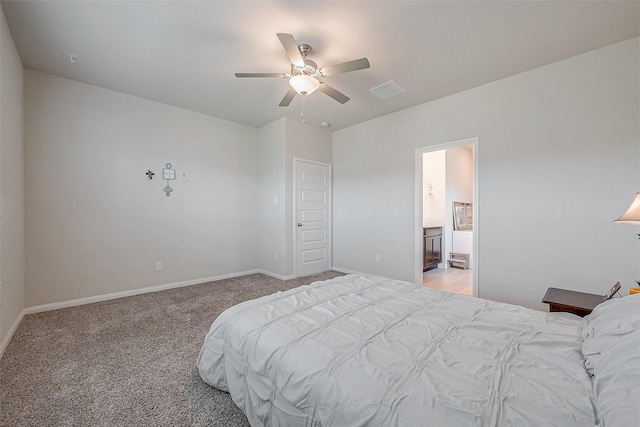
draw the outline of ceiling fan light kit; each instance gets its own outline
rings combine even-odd
[[[348,97],[319,79],[336,74],[370,68],[368,58],[362,58],[327,67],[319,68],[315,62],[307,58],[312,49],[309,45],[305,44],[298,45],[292,34],[276,33],[291,62],[291,74],[275,73],[235,73],[236,77],[240,78],[253,77],[267,77],[289,79],[290,88],[279,105],[283,107],[287,107],[298,93],[304,97],[319,89],[320,91],[342,104],[348,101]]]
[[[304,74],[300,74],[302,75],[297,75],[290,78],[289,83],[290,87],[294,89],[298,94],[303,95],[308,95],[312,93],[317,90],[320,85],[319,81],[315,78]]]

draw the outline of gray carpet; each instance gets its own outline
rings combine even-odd
[[[319,280],[325,280],[342,274],[331,271],[308,277],[284,281],[257,274],[198,285],[30,315],[24,318],[0,361],[0,426],[248,426],[247,419],[235,405],[228,394],[217,390],[202,382],[194,365],[205,335],[214,319],[225,309],[237,303]]]

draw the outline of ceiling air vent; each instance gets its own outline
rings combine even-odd
[[[399,94],[407,90],[401,86],[397,83],[392,80],[377,86],[370,89],[370,91],[382,99],[386,99]]]

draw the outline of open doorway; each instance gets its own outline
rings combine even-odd
[[[425,286],[450,292],[478,296],[478,252],[477,231],[478,227],[477,204],[477,137],[445,144],[416,149],[416,225],[417,232],[416,245],[416,282]]]

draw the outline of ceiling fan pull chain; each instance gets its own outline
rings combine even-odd
[[[305,115],[305,100],[306,96],[305,95],[301,95],[301,120],[303,125],[306,124]]]

